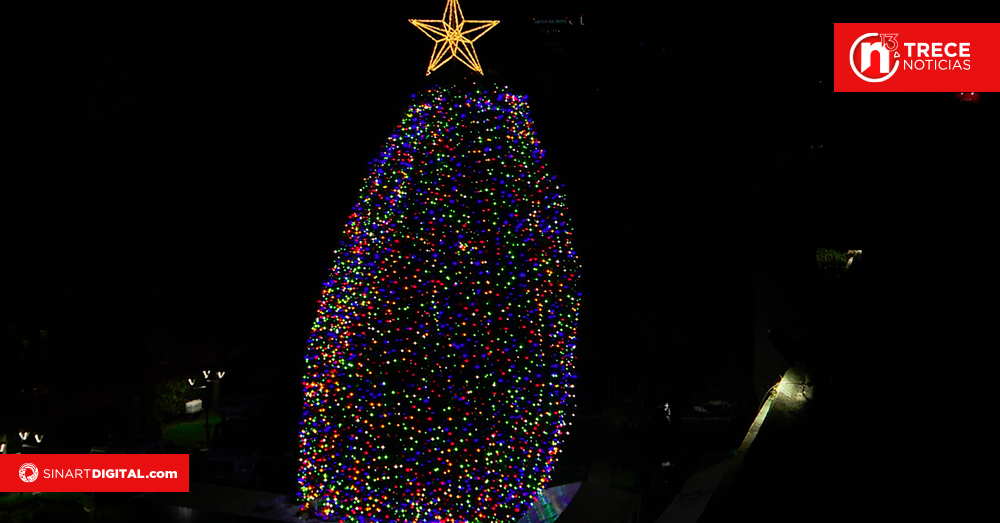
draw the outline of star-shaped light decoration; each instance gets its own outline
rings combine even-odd
[[[483,74],[473,44],[480,37],[500,22],[496,20],[465,20],[460,7],[458,0],[448,0],[442,20],[422,20],[410,19],[409,21],[435,42],[435,46],[427,71],[427,75],[436,70],[453,58],[459,61],[474,71]]]

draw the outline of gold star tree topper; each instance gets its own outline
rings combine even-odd
[[[453,58],[459,61],[477,73],[483,74],[473,43],[484,34],[498,24],[499,20],[465,20],[460,7],[458,0],[448,0],[442,20],[424,20],[410,19],[409,21],[434,41],[435,45],[427,71],[427,75],[436,70]]]

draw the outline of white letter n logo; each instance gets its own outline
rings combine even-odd
[[[870,43],[866,42],[861,44],[861,67],[860,69],[862,72],[866,70],[870,67],[871,63],[870,55],[874,51],[878,52],[880,56],[880,73],[887,73],[890,71],[889,64],[890,57],[889,52],[883,47],[881,42]]]

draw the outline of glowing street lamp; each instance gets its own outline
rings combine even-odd
[[[221,385],[222,379],[225,374],[225,371],[219,371],[216,373],[217,379],[211,381],[214,383],[213,388],[213,396],[212,407],[213,414],[218,415],[217,407],[220,401]]]
[[[207,388],[207,383],[213,383],[212,403],[210,407],[211,413],[217,415],[217,408],[219,401],[221,386],[221,381],[226,373],[225,371],[217,371],[215,374],[215,379],[211,379],[212,375],[212,370],[203,370],[202,372],[206,385],[195,386],[196,380],[189,378],[188,381],[193,388],[200,389]],[[205,409],[205,419],[206,445],[210,443],[211,435],[210,413],[208,409]]]
[[[21,446],[22,452],[27,449],[38,449],[37,445],[41,443],[44,437],[44,435],[40,433],[35,433],[33,436],[35,443],[33,444],[27,440],[33,435],[28,431],[18,431],[18,434],[21,440]],[[0,453],[4,453],[1,449]],[[5,443],[3,447],[6,447]]]
[[[848,250],[847,253],[849,257],[845,268],[845,272],[850,267],[855,257],[856,256],[860,256],[863,252],[860,250]]]

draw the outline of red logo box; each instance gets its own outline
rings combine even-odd
[[[834,92],[983,92],[1000,91],[1000,23],[834,23]]]
[[[0,492],[189,492],[189,454],[8,454],[0,456]]]

